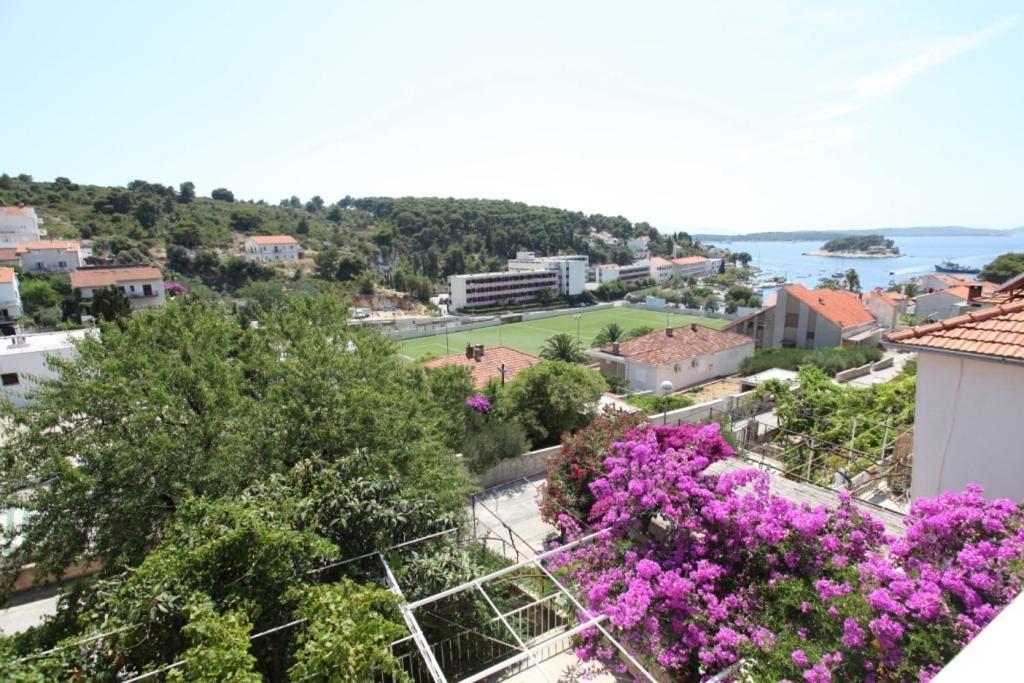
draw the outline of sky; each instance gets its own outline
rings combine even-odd
[[[511,2],[139,2],[0,0],[0,61],[7,66],[0,108],[0,171],[120,186],[136,178],[173,185],[192,180],[201,194],[226,186],[240,198],[276,201],[289,196],[433,196],[507,199],[646,221],[662,229],[731,233],[758,230],[949,225],[1002,228],[1024,225],[1024,3],[991,1],[851,2]]]

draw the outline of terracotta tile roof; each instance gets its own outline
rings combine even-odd
[[[248,239],[259,245],[292,244],[297,244],[297,242],[292,236],[286,235],[269,235],[265,236],[253,236]]]
[[[30,213],[34,213],[33,207],[4,206],[0,206],[0,214],[15,216],[23,215],[27,215]]]
[[[672,263],[676,265],[693,265],[707,262],[708,258],[701,256],[690,256],[688,257],[681,257],[672,259]]]
[[[151,266],[125,266],[117,267],[83,268],[70,273],[70,280],[72,288],[81,288],[86,287],[90,288],[101,287],[134,281],[162,279],[162,275],[159,269]]]
[[[42,250],[65,250],[73,252],[79,251],[79,245],[77,242],[65,241],[39,241],[17,246],[17,250],[19,254],[29,251]]]
[[[787,285],[784,289],[789,295],[793,296],[813,310],[818,314],[842,328],[846,328],[868,323],[874,323],[875,319],[864,307],[859,298],[852,293],[840,290],[824,289],[809,290],[802,285]]]
[[[15,272],[12,268],[4,267],[0,267],[0,284],[13,284],[14,280]]]
[[[883,291],[881,288],[876,287],[871,291],[871,295],[879,298],[894,306],[898,301],[900,299],[907,298],[900,293]]]
[[[541,362],[541,359],[508,347],[500,346],[485,349],[483,358],[479,361],[466,357],[465,352],[427,361],[421,364],[426,369],[452,365],[471,368],[474,382],[476,388],[483,388],[491,378],[501,380],[500,366],[504,363],[506,367],[505,380],[509,381],[524,370]]]
[[[631,361],[653,366],[663,366],[700,356],[713,354],[753,343],[751,338],[731,332],[723,332],[695,324],[672,329],[672,336],[667,335],[666,330],[660,330],[620,343],[618,355]],[[611,346],[601,349],[607,353],[612,353]]]
[[[653,256],[650,260],[650,264],[657,266],[662,266],[661,267],[673,265],[672,261],[658,256]]]
[[[11,248],[0,248],[0,261],[14,261],[18,260],[17,248]]]
[[[929,274],[932,278],[950,286],[969,284],[975,283],[975,279],[961,275],[947,274]]]
[[[887,341],[922,350],[951,351],[991,357],[1024,360],[1024,301],[1017,301],[887,335]]]

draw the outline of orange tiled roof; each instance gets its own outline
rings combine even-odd
[[[18,259],[18,255],[17,248],[11,247],[13,248],[0,248],[0,261],[15,261]]]
[[[657,266],[666,266],[673,265],[673,262],[667,259],[657,256],[653,256],[650,260],[650,264]]]
[[[840,290],[824,289],[809,290],[801,284],[787,285],[784,290],[812,309],[818,314],[842,328],[850,327],[875,322],[874,318],[864,307],[859,298],[852,293]]]
[[[486,349],[483,358],[479,361],[466,357],[465,352],[427,361],[422,364],[426,369],[452,365],[471,368],[475,387],[479,389],[485,386],[490,379],[501,379],[500,366],[504,363],[506,367],[505,380],[509,381],[524,370],[540,362],[539,358],[508,347],[500,346]]]
[[[888,335],[886,339],[891,342],[922,350],[950,351],[985,356],[1024,360],[1024,301],[1018,301],[978,311]]]
[[[662,366],[705,355],[713,354],[753,343],[751,338],[731,332],[724,332],[696,325],[672,328],[672,337],[664,330],[655,331],[621,343],[617,354],[631,361],[653,366]],[[607,353],[612,353],[612,347],[607,347],[602,350]]]
[[[253,236],[248,238],[259,245],[290,244],[297,244],[297,242],[292,236],[286,235],[268,235],[266,236]]]
[[[19,255],[28,251],[43,250],[65,250],[73,252],[79,251],[79,243],[70,241],[39,241],[17,246],[17,250]]]
[[[13,284],[14,280],[15,272],[12,268],[4,267],[0,267],[0,284]]]
[[[974,278],[967,277],[962,275],[948,274],[929,274],[932,278],[951,286],[976,283],[975,282]]]
[[[33,207],[4,206],[0,206],[0,213],[7,215],[26,215],[30,212],[34,212]]]
[[[699,256],[690,256],[688,257],[681,257],[672,259],[672,263],[678,265],[694,265],[700,263],[704,263],[708,261],[707,257]]]
[[[74,271],[70,275],[71,286],[76,289],[86,287],[90,288],[110,286],[125,282],[145,280],[162,279],[162,275],[159,269],[151,266],[124,266],[119,267],[85,268]]]

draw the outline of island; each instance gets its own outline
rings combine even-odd
[[[900,256],[900,253],[893,240],[878,234],[874,235],[864,235],[846,236],[830,239],[820,249],[803,255],[841,257],[846,258],[891,258]]]

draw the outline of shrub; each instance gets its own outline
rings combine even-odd
[[[810,349],[785,348],[775,349],[758,349],[753,356],[747,357],[741,362],[740,371],[742,375],[750,375],[774,368],[797,370],[800,366],[808,364],[815,365],[832,377],[840,371],[860,366],[881,359],[882,353],[877,348],[860,346],[840,347],[814,350]]]
[[[679,394],[663,396],[649,395],[628,397],[627,400],[630,404],[639,408],[647,414],[660,413],[667,411],[675,410],[693,405],[693,400],[686,396]]]
[[[463,455],[466,465],[471,472],[481,473],[503,459],[517,457],[529,450],[529,442],[522,427],[517,422],[492,420],[484,423],[479,429],[471,430],[467,433],[463,446]]]

